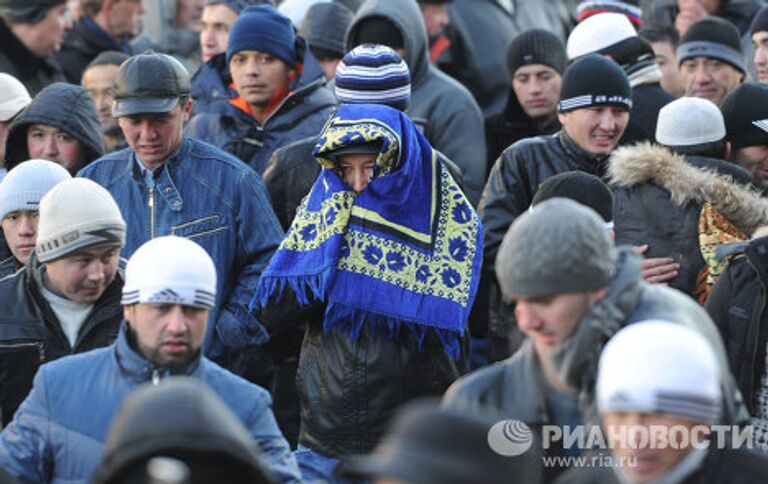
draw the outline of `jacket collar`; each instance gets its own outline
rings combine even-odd
[[[120,370],[125,376],[138,383],[142,383],[165,378],[169,376],[176,375],[196,376],[200,370],[200,364],[202,357],[199,355],[184,367],[172,369],[164,367],[159,367],[140,354],[131,346],[129,332],[127,324],[124,320],[121,325],[118,337],[113,346],[113,353],[117,364]]]
[[[526,392],[514,392],[514,396],[509,402],[505,402],[504,412],[513,417],[533,426],[551,424],[552,420],[548,410],[544,388],[544,376],[532,341],[528,338],[519,349],[507,362],[511,371],[507,372],[507,380],[503,386],[508,389],[515,388],[527,388]]]
[[[588,173],[603,177],[606,167],[606,162],[607,156],[596,156],[584,150],[566,133],[564,129],[562,129],[555,134],[565,152],[574,162],[577,168]]]
[[[9,57],[24,78],[33,75],[39,69],[43,67],[50,71],[54,70],[53,66],[45,59],[38,56],[26,47],[11,30],[9,26],[4,21],[0,19],[0,45],[3,45],[3,53]]]
[[[183,168],[183,160],[187,157],[192,145],[192,141],[184,136],[181,144],[175,153],[170,157],[158,168],[154,172],[155,183],[154,188],[157,194],[164,199],[171,211],[176,212],[180,212],[184,207],[183,199],[174,179]],[[143,178],[135,152],[131,151],[131,155],[128,160],[134,179],[143,183]]]

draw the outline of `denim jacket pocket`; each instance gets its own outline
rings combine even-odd
[[[170,234],[191,239],[219,233],[228,230],[229,226],[224,217],[218,214],[211,214],[183,223],[171,226]]]

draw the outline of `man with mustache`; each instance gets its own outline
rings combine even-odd
[[[90,180],[70,179],[67,173],[56,165],[46,169],[43,162],[29,161],[21,164],[10,173],[10,182],[26,175],[26,171],[37,166],[37,186],[28,183],[28,190],[3,196],[2,203],[10,208],[18,208],[18,202],[23,199],[27,207],[37,209],[34,192],[43,189],[44,171],[59,172],[59,182],[39,200],[39,217],[35,247],[24,268],[0,281],[0,410],[3,425],[10,421],[17,407],[30,390],[35,372],[41,364],[68,355],[108,345],[116,338],[120,320],[120,291],[123,284],[122,274],[118,274],[119,252],[125,241],[125,222],[116,203],[106,190]]]
[[[181,237],[168,236],[154,239],[141,246],[130,259],[126,267],[125,285],[122,290],[122,314],[124,321],[114,345],[42,367],[36,376],[34,387],[8,427],[0,435],[0,465],[25,482],[90,482],[99,464],[111,422],[126,397],[141,384],[163,385],[166,379],[182,375],[198,379],[214,391],[246,427],[258,446],[265,465],[280,482],[300,483],[298,467],[288,445],[278,428],[270,407],[271,401],[267,391],[236,376],[201,355],[210,313],[216,298],[216,271],[213,260],[199,244]]]

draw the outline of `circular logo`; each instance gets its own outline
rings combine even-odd
[[[529,427],[524,422],[517,420],[512,419],[499,421],[489,429],[487,439],[489,445],[494,452],[503,456],[510,457],[520,455],[524,453],[531,447],[533,440],[533,435]]]

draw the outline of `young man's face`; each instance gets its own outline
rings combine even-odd
[[[200,35],[201,54],[203,62],[206,62],[216,55],[226,51],[228,39],[229,30],[232,24],[236,19],[239,14],[224,4],[213,4],[211,5],[206,5],[203,11],[202,16]]]
[[[654,482],[664,476],[691,451],[692,435],[704,442],[705,435],[696,435],[691,429],[698,425],[704,425],[671,414],[638,412],[610,412],[603,417],[603,425],[606,431],[608,442],[616,459],[621,465],[621,469],[630,482]],[[663,434],[674,436],[678,433],[678,429],[686,429],[687,440],[678,443],[667,445],[660,439]],[[669,429],[676,428],[676,432],[652,432],[651,427],[657,429],[664,428]]]
[[[188,120],[192,109],[192,101],[188,100],[182,107],[182,100],[168,113],[157,113],[139,114],[120,117],[118,121],[128,144],[135,152],[138,158],[144,166],[151,170],[158,167],[178,149],[182,141],[184,123]]]
[[[660,41],[651,43],[652,50],[654,51],[656,64],[659,66],[662,74],[661,85],[664,90],[676,97],[681,97],[684,93],[684,89],[677,65],[677,58],[676,53],[671,43]]]
[[[541,356],[549,355],[571,336],[579,323],[591,307],[602,296],[603,291],[567,293],[538,298],[515,297],[516,304],[515,313],[519,329],[531,339],[537,352]]]
[[[607,156],[614,150],[626,127],[629,120],[629,111],[624,108],[612,106],[594,106],[561,113],[558,116],[563,128],[572,140],[585,151],[595,156]]]
[[[178,304],[136,304],[124,307],[124,317],[135,334],[140,353],[146,358],[159,366],[168,367],[177,367],[186,365],[200,352],[205,336],[209,314],[209,310]]]
[[[86,248],[74,253],[50,262],[45,263],[47,281],[51,290],[70,300],[81,303],[93,303],[97,301],[114,279],[118,267],[120,247],[114,244],[103,244]]]
[[[757,69],[758,79],[760,83],[768,83],[768,31],[760,31],[754,33],[752,36],[752,43],[754,50],[754,55],[753,60]]]
[[[30,159],[42,159],[52,161],[61,165],[74,175],[89,160],[85,160],[85,151],[79,141],[67,133],[54,126],[39,124],[32,124],[27,130],[27,146]]]
[[[7,242],[13,256],[22,264],[26,263],[35,246],[36,240],[38,221],[38,211],[31,211],[22,210],[8,213],[2,220],[2,229]]]
[[[372,178],[375,165],[377,158],[377,154],[350,154],[339,156],[337,162],[339,171],[344,182],[359,195],[365,189]]]
[[[113,89],[114,80],[120,67],[116,65],[100,65],[89,68],[83,73],[82,82],[83,87],[88,90],[92,97],[96,106],[101,124],[105,133],[112,133],[119,128],[117,120],[112,117]]]
[[[742,82],[743,74],[731,65],[717,59],[702,57],[695,57],[684,60],[680,66],[680,73],[686,96],[707,99],[719,106],[727,94],[737,88]]]
[[[542,118],[553,117],[556,113],[560,93],[562,77],[559,73],[550,67],[542,64],[532,64],[518,68],[515,72],[513,78],[513,89],[520,104],[527,115],[532,118]]]
[[[757,145],[738,149],[733,151],[732,157],[732,161],[746,169],[756,177],[761,183],[764,188],[768,188],[768,146],[762,145]]]
[[[238,94],[245,100],[248,105],[257,109],[265,109],[271,106],[276,106],[288,93],[288,83],[290,78],[296,72],[281,60],[272,54],[253,50],[244,50],[233,55],[229,63],[231,75]]]

